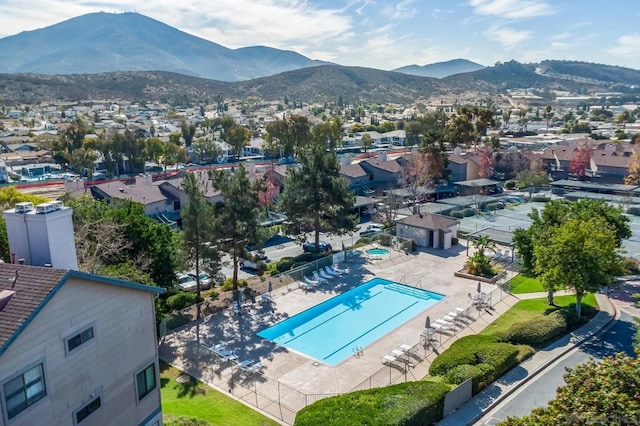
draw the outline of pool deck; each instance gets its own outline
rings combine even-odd
[[[468,258],[463,243],[451,249],[426,249],[409,255],[393,253],[386,259],[365,261],[358,259],[341,264],[349,273],[308,291],[293,285],[272,291],[272,303],[245,305],[240,316],[230,309],[206,318],[198,323],[193,323],[166,338],[159,348],[160,358],[215,387],[243,399],[235,385],[240,380],[250,388],[277,381],[285,389],[289,387],[308,395],[332,394],[349,392],[382,368],[381,357],[401,344],[414,346],[422,351],[419,355],[425,359],[406,371],[407,380],[418,380],[426,375],[430,363],[436,355],[434,351],[424,349],[420,342],[427,314],[434,321],[457,307],[470,308],[469,293],[476,293],[477,281],[453,276]],[[427,290],[445,295],[444,299],[393,331],[363,349],[362,356],[354,356],[334,367],[323,364],[256,336],[256,332],[375,277],[419,286]],[[220,343],[235,351],[240,360],[251,359],[262,362],[265,367],[262,372],[266,376],[238,377],[230,365],[217,365],[213,363],[210,352],[201,345],[211,346]],[[478,333],[519,299],[506,294],[503,299],[492,308],[468,321],[466,326],[451,336],[443,335],[436,349],[439,353],[461,336]],[[295,413],[283,414],[282,408],[265,408],[255,399],[263,410],[284,423],[293,423]],[[483,292],[489,292],[497,286],[482,283]],[[305,402],[293,401],[287,406],[301,408]],[[279,385],[274,392],[282,392]]]

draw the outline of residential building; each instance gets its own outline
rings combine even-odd
[[[453,238],[457,238],[457,234],[459,221],[442,215],[426,213],[416,214],[397,220],[396,225],[396,236],[414,240],[419,247],[428,247],[449,249],[452,245]]]
[[[75,248],[67,246],[73,239],[70,209],[56,202],[34,206],[30,203],[22,203],[2,213],[7,225],[10,252],[18,263],[0,264],[0,426],[46,425],[162,425],[154,298],[162,289],[76,271]]]

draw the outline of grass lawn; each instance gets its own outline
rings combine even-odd
[[[166,363],[160,362],[162,405],[164,424],[168,426],[186,423],[178,420],[188,420],[192,422],[185,424],[204,425],[226,425],[230,426],[259,425],[277,425],[277,423],[248,407],[192,378],[188,384],[178,384],[175,379],[183,373]]]
[[[511,289],[512,294],[519,294],[537,292],[542,292],[546,291],[542,286],[541,282],[536,278],[532,278],[519,274],[510,281]]]
[[[513,323],[527,321],[535,318],[555,309],[546,304],[546,297],[534,299],[522,300],[517,303],[501,316],[484,329],[480,334],[487,335],[507,330]],[[565,307],[569,309],[575,310],[575,303],[576,299],[574,295],[566,295],[564,296],[558,296],[554,297],[554,303],[559,307]],[[586,294],[582,300],[582,313],[584,317],[589,311],[597,309],[597,303],[593,294]]]

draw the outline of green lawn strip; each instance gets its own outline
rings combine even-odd
[[[186,384],[177,383],[175,379],[183,373],[169,364],[160,362],[162,407],[165,425],[182,424],[181,419],[198,420],[198,425],[202,424],[236,426],[253,425],[259,426],[266,425],[277,425],[277,423],[235,400],[214,389],[192,378],[190,382]]]
[[[546,291],[543,287],[541,283],[537,278],[529,277],[519,274],[510,281],[511,289],[512,294],[518,294],[538,292],[542,292]]]
[[[551,310],[556,309],[546,304],[546,297],[534,299],[522,300],[517,303],[483,330],[480,334],[485,335],[490,335],[507,330],[514,323],[531,320]],[[575,310],[576,299],[574,295],[554,296],[554,303],[559,307]],[[593,310],[597,309],[597,303],[593,294],[587,294],[582,301],[582,305],[583,317],[587,314],[589,309]]]

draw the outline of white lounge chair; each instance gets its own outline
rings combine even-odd
[[[241,369],[242,370],[248,373],[255,373],[260,371],[264,366],[261,362],[257,362],[252,364],[245,367],[240,367]]]
[[[333,271],[340,275],[344,274],[347,271],[342,269],[341,269],[337,266],[339,265],[334,265],[331,267],[333,270]]]
[[[213,353],[218,357],[220,361],[224,362],[228,362],[237,360],[238,356],[235,354],[233,350],[229,350],[224,348],[220,348],[220,349],[213,350]]]
[[[318,271],[314,271],[313,274],[314,279],[320,283],[322,284],[323,283],[327,282],[327,279],[326,279],[322,277],[318,274]]]
[[[303,276],[303,281],[307,284],[311,286],[315,286],[318,285],[319,282],[316,280],[307,276],[305,276],[304,278]]]
[[[495,249],[494,254],[492,256],[493,259],[500,259],[502,256],[502,250],[500,249]]]
[[[251,359],[249,359],[237,363],[236,366],[237,367],[241,369],[245,369],[249,367],[251,365],[255,363],[255,361]]]
[[[336,277],[341,276],[329,266],[325,266],[327,267],[323,268],[324,272],[328,275],[332,277]]]
[[[397,358],[389,354],[383,354],[385,355],[381,356],[381,360],[382,364],[394,364],[398,361]]]
[[[413,347],[407,344],[402,343],[398,345],[398,348],[406,352],[411,352],[413,348]]]
[[[334,278],[334,276],[329,274],[323,268],[319,270],[318,269],[318,274],[323,278],[327,280],[330,280]]]
[[[455,328],[455,325],[452,323],[448,321],[441,319],[437,319],[433,325],[438,325],[442,326],[440,328],[444,330],[450,330]]]
[[[511,254],[509,250],[505,250],[502,256],[502,258],[506,260],[510,260],[511,258]]]

